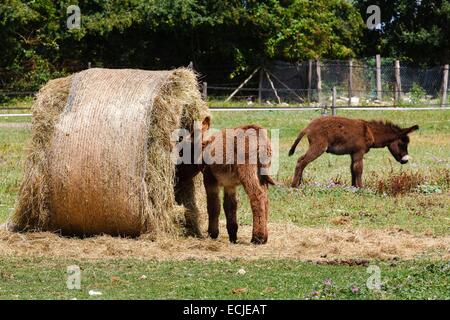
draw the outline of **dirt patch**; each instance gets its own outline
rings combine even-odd
[[[84,239],[64,238],[52,233],[26,233],[22,234],[0,231],[0,256],[53,257],[83,259],[102,259],[129,258],[162,260],[183,260],[190,259],[209,260],[244,259],[248,260],[265,259],[296,259],[305,261],[343,263],[350,261],[388,260],[396,259],[431,258],[450,260],[450,236],[438,237],[431,237],[390,230],[343,229],[331,228],[300,228],[291,224],[269,224],[269,241],[267,245],[257,246],[250,244],[251,226],[241,226],[239,232],[240,242],[235,245],[228,243],[225,226],[221,225],[221,234],[218,240],[189,238],[149,240],[143,238],[139,239],[116,238],[109,236],[101,236]]]

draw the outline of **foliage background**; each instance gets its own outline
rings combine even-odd
[[[195,68],[206,74],[208,82],[216,83],[233,78],[242,78],[253,68],[267,60],[301,61],[307,59],[341,59],[372,56],[377,52],[386,57],[400,58],[409,62],[422,65],[439,65],[448,62],[450,55],[450,40],[448,36],[450,17],[450,0],[436,1],[397,0],[389,1],[359,0],[355,1],[341,0],[261,0],[62,0],[3,0],[0,5],[0,89],[5,90],[34,90],[49,79],[68,72],[86,68],[88,60],[96,66],[162,69],[186,65],[193,60]],[[382,23],[380,30],[370,31],[365,27],[367,5],[377,4],[381,7]],[[77,4],[81,9],[81,28],[69,30],[66,25],[67,17],[67,6]]]

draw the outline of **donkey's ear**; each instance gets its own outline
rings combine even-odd
[[[402,134],[408,134],[419,129],[419,126],[418,125],[414,125],[414,126],[402,130]]]
[[[202,122],[202,130],[203,132],[207,131],[210,127],[211,121],[211,119],[208,115]]]

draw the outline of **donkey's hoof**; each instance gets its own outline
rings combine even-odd
[[[208,235],[211,239],[215,239],[214,240],[218,238],[219,232],[217,231],[208,231]]]
[[[237,237],[229,237],[229,239],[230,243],[235,244],[237,243]]]
[[[199,239],[203,239],[206,237],[200,232],[191,232],[193,233],[188,233],[187,236],[188,236]]]
[[[186,231],[186,235],[191,237],[200,238],[200,239],[204,238],[204,237],[201,231],[200,230],[195,228],[196,229],[189,229]]]
[[[267,236],[253,236],[251,240],[251,243],[257,245],[266,244],[267,242]]]

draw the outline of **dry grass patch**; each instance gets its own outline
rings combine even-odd
[[[280,224],[270,223],[269,228],[269,241],[267,245],[257,246],[250,244],[251,226],[240,226],[240,242],[235,245],[229,243],[225,231],[225,225],[221,225],[222,233],[218,240],[189,238],[160,238],[157,242],[144,239],[117,238],[106,235],[83,239],[61,237],[52,233],[12,233],[0,230],[0,256],[50,257],[85,259],[104,259],[127,258],[149,259],[158,261],[196,259],[203,260],[243,259],[247,260],[266,259],[292,259],[321,262],[377,259],[381,260],[400,259],[411,259],[423,257],[450,260],[450,236],[434,237],[410,234],[401,230],[381,230],[322,228],[301,228],[291,224]]]
[[[418,191],[418,188],[422,186],[441,186],[447,189],[450,185],[450,170],[445,168],[433,169],[428,172],[408,170],[396,172],[391,168],[390,174],[379,174],[375,172],[372,172],[368,180],[368,187],[380,194],[384,194],[394,196],[405,194],[411,192]]]

